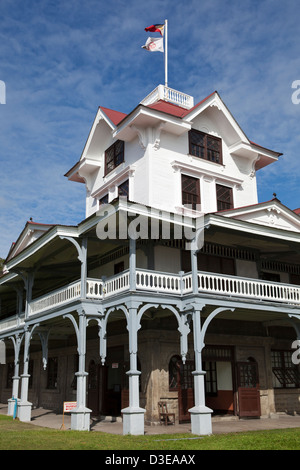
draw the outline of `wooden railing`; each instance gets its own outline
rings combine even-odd
[[[300,305],[300,286],[272,282],[206,272],[197,272],[198,283],[196,292],[235,298],[252,299],[259,301],[265,301],[297,305]],[[166,273],[137,269],[135,279],[135,290],[181,296],[193,293],[192,273]],[[30,302],[29,316],[51,309],[57,308],[81,298],[81,281],[76,281],[55,291],[49,293]],[[86,299],[102,300],[130,290],[130,275],[128,270],[105,280],[87,278]],[[17,327],[20,321],[14,316],[0,322],[0,331]]]

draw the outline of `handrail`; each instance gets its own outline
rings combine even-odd
[[[198,271],[197,276],[198,283],[196,292],[207,294],[219,295],[247,299],[252,299],[300,305],[300,286],[278,283],[274,282],[208,272]],[[143,269],[136,269],[136,290],[181,296],[193,293],[192,273],[170,273],[160,272]],[[102,300],[126,291],[130,290],[130,274],[128,270],[104,280],[87,278],[86,299]],[[38,298],[30,302],[29,316],[39,313],[48,309],[55,308],[80,298],[81,294],[81,284],[79,280]],[[0,331],[18,326],[19,321],[15,315],[0,322]]]

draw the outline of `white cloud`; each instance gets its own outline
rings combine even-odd
[[[108,3],[103,0],[88,0],[83,3],[78,0],[54,0],[49,2],[12,0],[0,0],[0,79],[5,81],[7,89],[7,104],[0,107],[0,256],[5,256],[12,242],[16,239],[29,217],[44,223],[78,223],[84,216],[85,190],[83,185],[69,182],[62,176],[79,158],[98,106],[102,105],[125,112],[131,111],[143,97],[164,80],[163,55],[146,54],[141,47],[147,37],[144,27],[169,19],[169,86],[194,95],[197,102],[216,89],[250,139],[286,154],[278,163],[260,172],[259,179],[262,183],[261,199],[270,198],[275,190],[286,205],[300,205],[298,186],[299,174],[299,126],[300,108],[291,103],[291,82],[300,78],[300,62],[298,50],[300,28],[298,19],[300,7],[298,0],[288,0],[283,3],[278,0],[188,0],[143,1],[137,0],[113,0]]]

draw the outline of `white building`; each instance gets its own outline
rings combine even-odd
[[[211,414],[218,413],[262,417],[282,412],[299,412],[299,370],[293,355],[296,340],[300,340],[299,315],[300,296],[299,211],[287,208],[275,197],[269,201],[258,204],[255,172],[277,161],[281,154],[250,141],[216,92],[194,105],[192,97],[160,85],[128,114],[99,107],[80,159],[66,174],[69,180],[86,184],[86,218],[76,226],[44,225],[29,221],[6,258],[4,274],[0,279],[0,338],[6,341],[8,362],[0,367],[0,401],[8,400],[11,415],[17,398],[19,419],[30,421],[32,405],[62,410],[63,401],[77,401],[77,407],[72,413],[72,429],[89,429],[90,414],[122,416],[124,433],[143,434],[145,422],[155,424],[160,421],[158,402],[167,402],[169,410],[179,422],[190,420],[195,434],[211,434]]]

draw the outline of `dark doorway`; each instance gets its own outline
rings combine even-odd
[[[260,417],[261,413],[260,402],[259,383],[258,366],[256,362],[252,358],[247,362],[237,362],[237,384],[238,390],[239,412],[239,417]]]

